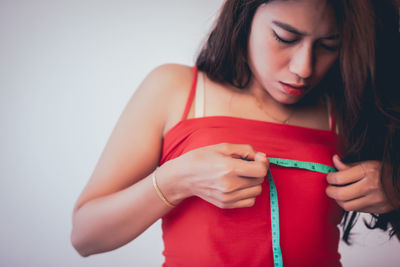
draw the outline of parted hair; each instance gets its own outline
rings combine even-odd
[[[400,64],[399,0],[325,0],[333,8],[341,35],[341,44],[338,60],[320,83],[324,85],[324,93],[333,100],[342,142],[343,161],[347,163],[368,160],[378,160],[382,162],[381,181],[384,191],[394,206],[400,207],[400,88],[397,82],[399,76]],[[252,75],[248,62],[248,43],[252,20],[257,9],[260,5],[273,1],[289,1],[285,0],[226,0],[210,33],[196,60],[197,67],[206,73],[209,78],[220,83],[227,83],[244,90],[251,80]],[[372,214],[370,222],[364,221],[368,228],[388,230],[391,237],[396,234],[400,236],[400,209],[384,214]],[[358,212],[346,212],[342,222],[344,242],[350,244],[350,232],[358,217]]]

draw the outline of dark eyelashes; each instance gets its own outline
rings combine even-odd
[[[292,44],[296,42],[298,40],[287,40],[282,38],[278,35],[277,34],[276,32],[273,32],[274,38],[279,42],[281,42],[287,44]]]
[[[273,35],[276,40],[281,43],[288,45],[296,43],[299,39],[289,40],[281,38],[275,31],[273,31]],[[319,46],[329,51],[333,51],[332,52],[339,50],[339,46],[329,46],[322,43],[318,43]]]

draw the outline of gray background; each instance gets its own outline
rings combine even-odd
[[[222,2],[218,1],[140,1],[48,0],[0,0],[0,175],[0,201],[1,209],[0,232],[0,266],[159,266],[162,262],[162,247],[159,221],[135,241],[117,250],[99,255],[81,258],[70,245],[71,215],[73,205],[83,187],[86,183],[119,116],[135,89],[150,70],[161,64],[172,62],[193,65],[195,56]],[[400,244],[395,240],[388,242],[386,236],[378,231],[369,231],[360,223],[356,227],[355,245],[351,247],[340,245],[344,266],[400,266]]]

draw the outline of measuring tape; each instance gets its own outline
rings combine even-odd
[[[277,267],[283,267],[282,252],[281,253],[280,242],[279,217],[279,209],[277,193],[276,187],[273,179],[270,170],[268,170],[268,176],[270,196],[271,221],[272,235],[272,243],[274,266]],[[283,167],[304,169],[306,170],[318,172],[326,174],[330,172],[336,172],[336,169],[330,166],[322,164],[316,163],[285,159],[277,158],[268,158],[271,164],[277,165]]]

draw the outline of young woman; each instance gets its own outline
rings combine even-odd
[[[227,0],[221,10],[220,16],[194,66],[164,65],[151,72],[136,91],[123,112],[88,183],[74,207],[72,243],[81,255],[85,256],[115,249],[133,240],[157,220],[162,218],[165,266],[282,266],[341,266],[338,250],[339,234],[338,225],[343,218],[343,211],[359,211],[377,214],[375,227],[386,229],[390,225],[393,234],[399,231],[398,208],[400,155],[399,150],[399,92],[394,81],[398,73],[399,51],[398,16],[394,2],[378,0],[311,0],[285,1]],[[355,216],[346,217],[346,241]]]

